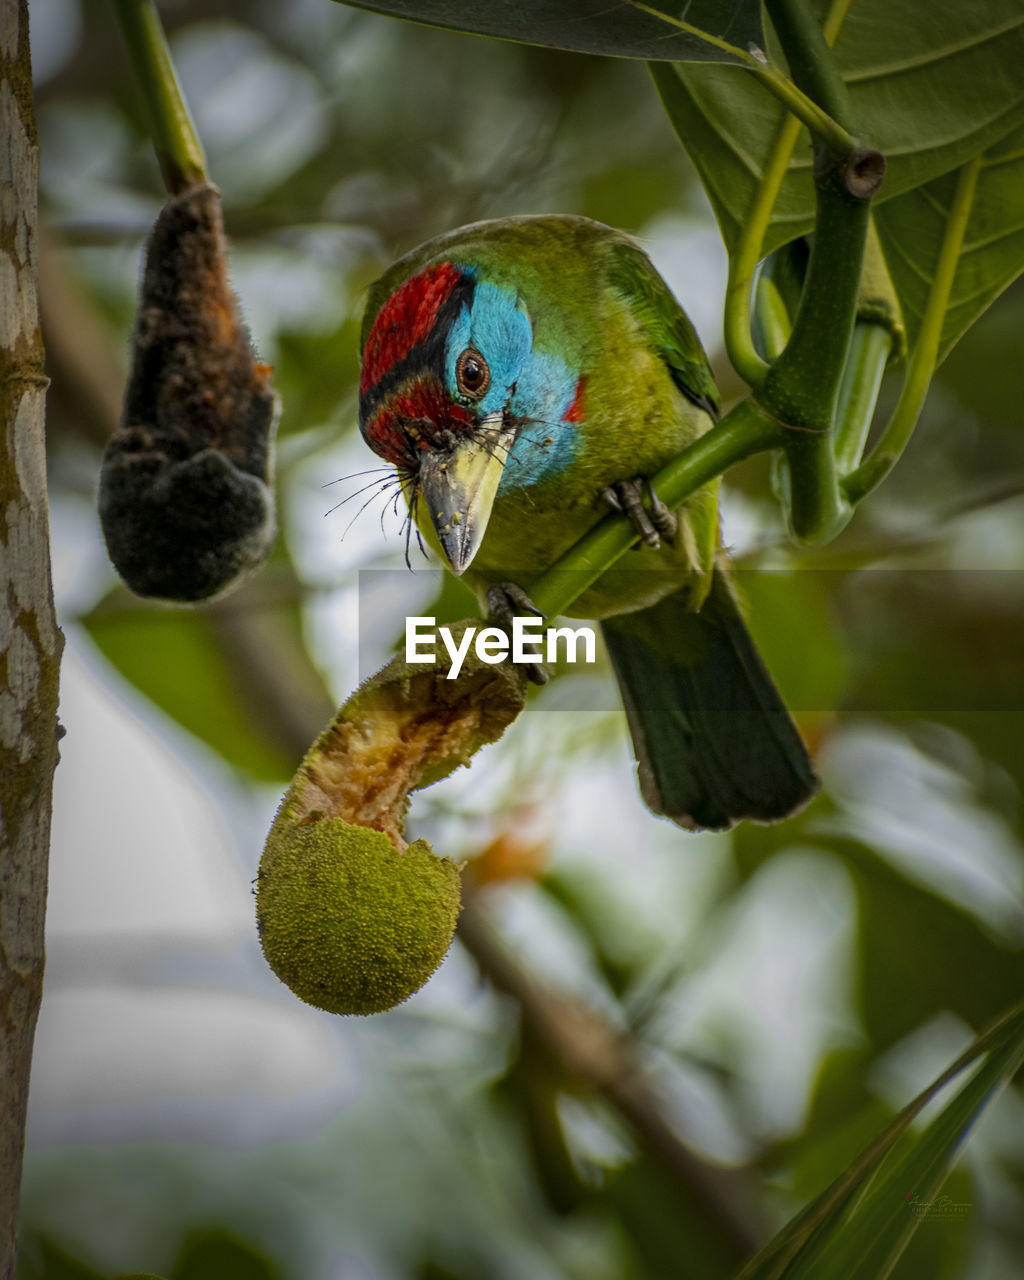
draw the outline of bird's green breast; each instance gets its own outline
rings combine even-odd
[[[709,416],[680,393],[662,361],[651,350],[629,307],[608,290],[589,300],[587,334],[575,336],[583,388],[582,420],[539,429],[531,427],[513,450],[488,523],[487,533],[466,578],[475,589],[508,579],[525,588],[609,511],[601,492],[618,481],[652,475],[712,424]],[[716,539],[716,493],[712,486],[691,500],[675,546],[633,551],[577,601],[571,616],[600,617],[645,607],[680,587],[681,574],[692,573],[702,580],[709,569]],[[519,454],[560,449],[572,458],[538,483],[518,483]],[[535,321],[535,343],[557,349],[566,323],[561,297],[555,306],[530,307]]]

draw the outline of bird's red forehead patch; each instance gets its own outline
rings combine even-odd
[[[359,393],[364,394],[378,382],[388,370],[428,337],[437,319],[439,310],[450,295],[461,275],[459,269],[449,263],[441,263],[427,268],[403,283],[389,297],[376,317],[364,350]]]

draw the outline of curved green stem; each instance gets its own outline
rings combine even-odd
[[[113,0],[115,10],[136,75],[150,115],[154,146],[168,192],[175,195],[198,183],[207,181],[206,160],[177,79],[164,32],[153,0]]]
[[[855,319],[869,219],[871,183],[862,190],[819,144],[815,168],[816,212],[815,235],[799,308],[788,345],[769,370],[757,394],[765,409],[790,429],[785,434],[787,508],[793,537],[806,543],[822,543],[834,537],[848,521],[852,510],[837,482],[833,437],[835,417]],[[822,28],[804,0],[767,0],[767,6],[795,80],[844,122],[848,122],[849,104],[845,86]],[[840,4],[828,16],[836,31],[846,10]]]
[[[790,110],[784,121],[757,190],[755,200],[730,259],[724,319],[724,335],[727,351],[734,368],[753,389],[759,387],[769,367],[751,342],[750,329],[751,287],[773,211],[805,117],[793,109],[787,97],[785,104]],[[852,0],[834,0],[821,28],[825,44],[829,49],[836,40]],[[774,69],[758,64],[749,67],[775,93],[777,78],[784,80]],[[804,96],[788,81],[784,82],[804,100]]]
[[[787,307],[775,280],[763,272],[759,277],[754,293],[754,303],[752,319],[752,326],[757,346],[764,351],[769,361],[776,359],[784,349],[792,331],[792,324]]]
[[[734,368],[752,388],[759,388],[770,367],[756,350],[751,337],[750,313],[752,283],[774,207],[800,130],[800,121],[793,115],[788,115],[785,120],[758,188],[754,203],[746,220],[741,236],[730,257],[729,272],[724,314],[724,335],[727,351]]]
[[[778,447],[781,442],[782,430],[779,424],[761,410],[753,400],[740,403],[724,418],[652,477],[652,484],[659,497],[671,508],[676,508],[690,495],[735,463],[755,453]],[[530,597],[537,609],[547,618],[561,614],[636,541],[636,530],[626,517],[613,512],[603,519],[530,585]]]
[[[765,409],[787,427],[784,444],[789,471],[788,506],[791,529],[797,540],[819,544],[834,537],[849,519],[849,508],[837,485],[833,447],[833,425],[858,303],[858,288],[869,214],[869,202],[852,198],[835,174],[818,181],[816,232],[799,309],[789,343],[769,371],[757,395]]]
[[[920,330],[909,363],[907,373],[898,403],[891,419],[867,460],[845,479],[842,486],[845,497],[852,504],[858,503],[886,477],[899,459],[913,433],[937,363],[944,322],[974,198],[981,160],[979,155],[961,169]]]
[[[799,542],[806,545],[823,545],[837,537],[852,517],[852,507],[839,489],[831,432],[791,432],[785,443],[786,466],[783,472],[783,493],[791,534]]]
[[[859,463],[871,424],[883,374],[892,349],[893,338],[890,330],[880,324],[858,320],[855,326],[839,399],[839,424],[836,432],[834,452],[837,472],[843,478]]]

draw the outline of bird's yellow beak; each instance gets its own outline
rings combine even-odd
[[[429,451],[422,457],[417,483],[419,493],[426,504],[439,541],[454,573],[458,576],[469,566],[483,539],[497,491],[515,434],[515,426],[505,426],[503,413],[499,411],[482,419],[478,428],[451,451]]]

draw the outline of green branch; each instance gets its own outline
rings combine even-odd
[[[174,196],[199,183],[207,182],[206,160],[178,82],[162,25],[153,0],[112,0],[136,76],[149,113],[154,145],[168,192]]]
[[[766,0],[766,6],[783,48],[794,80],[834,128],[850,127],[851,110],[846,86],[832,56],[828,35],[804,0]],[[834,141],[830,143],[826,130],[811,129],[836,154],[843,155],[843,148]]]
[[[778,69],[771,65],[752,58],[746,65],[752,73],[811,133],[831,154],[840,159],[846,159],[856,150],[856,142],[852,135]]]
[[[781,428],[750,399],[738,405],[724,418],[652,477],[652,484],[660,499],[674,510],[699,488],[714,479],[730,466],[755,453],[778,447],[781,442]],[[613,512],[603,519],[530,585],[530,599],[546,618],[565,613],[575,600],[624,554],[636,540],[636,530],[625,516]]]
[[[838,483],[833,438],[835,421],[856,316],[871,198],[884,173],[884,161],[878,152],[854,148],[843,154],[817,130],[815,171],[816,221],[810,261],[790,339],[757,388],[758,402],[784,426],[786,506],[792,534],[802,542],[819,543],[832,539],[848,521],[852,509]],[[849,103],[844,81],[832,57],[829,38],[834,39],[847,9],[841,0],[831,7],[825,32],[804,0],[767,0],[767,7],[800,92],[815,96],[844,125],[849,123]]]
[[[819,543],[833,538],[846,523],[851,513],[835,477],[833,429],[858,303],[858,292],[870,203],[852,198],[834,174],[817,183],[818,211],[814,241],[800,305],[788,345],[769,370],[757,397],[768,412],[789,428],[784,444],[789,472],[789,516],[793,535],[804,542]]]

